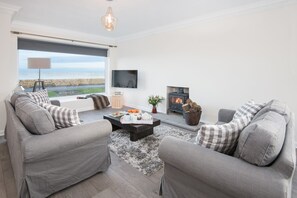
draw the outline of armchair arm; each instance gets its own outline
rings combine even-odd
[[[35,135],[30,138],[26,139],[23,143],[23,154],[25,162],[30,162],[52,156],[53,155],[74,149],[86,144],[91,143],[99,139],[107,139],[112,131],[112,128],[110,122],[106,120],[100,120],[95,122],[81,125],[68,128],[60,129],[48,134],[42,135]]]
[[[159,156],[165,163],[165,176],[166,174],[166,163],[167,163],[183,172],[190,177],[193,177],[231,197],[251,197],[272,198],[285,197],[286,193],[291,189],[286,189],[289,181],[284,179],[282,175],[269,167],[258,167],[243,161],[237,158],[216,152],[188,142],[172,137],[165,137],[162,141],[159,148]]]
[[[226,109],[220,109],[218,113],[218,122],[222,122],[227,123],[231,121],[232,120],[235,113],[235,111],[234,110]]]

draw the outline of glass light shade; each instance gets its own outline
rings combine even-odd
[[[112,8],[110,7],[108,7],[106,14],[107,15],[104,15],[101,19],[102,24],[108,32],[109,31],[113,31],[115,27],[117,20],[113,15],[112,12]]]

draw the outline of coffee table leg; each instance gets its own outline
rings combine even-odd
[[[130,132],[130,140],[133,141],[137,141],[137,140],[145,137],[149,135],[153,134],[153,128],[146,130],[139,133],[136,133]]]
[[[122,128],[117,126],[113,124],[112,125],[112,131],[114,131],[120,129]]]

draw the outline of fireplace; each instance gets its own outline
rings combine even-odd
[[[182,105],[184,104],[189,97],[189,93],[185,93],[184,94],[183,89],[179,89],[178,92],[172,92],[168,94],[169,102],[169,110],[173,112],[182,113],[183,113]]]

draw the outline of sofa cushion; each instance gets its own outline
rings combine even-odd
[[[80,122],[80,121],[77,110],[70,109],[65,107],[61,107],[45,103],[40,103],[39,105],[47,110],[51,115],[52,116],[55,123],[56,128],[65,128],[78,125],[82,124]]]
[[[35,92],[27,92],[30,97],[34,100],[35,100],[37,104],[42,103],[50,103],[47,90],[45,89],[43,90],[42,90]]]
[[[253,117],[254,115],[264,107],[264,104],[257,104],[253,101],[251,101],[253,100],[249,101],[236,110],[235,115],[234,113],[233,119],[236,119],[248,114],[249,114]]]
[[[30,97],[27,93],[23,91],[18,91],[20,92],[14,92],[10,99],[10,101],[13,107],[15,107],[15,103],[18,98],[21,97],[25,97],[30,98]]]
[[[276,158],[280,152],[284,142],[286,130],[286,122],[283,116],[273,111],[269,111],[261,115],[256,119],[241,132],[238,142],[238,145],[236,149],[235,156],[257,166],[266,166],[273,162]]]
[[[251,115],[245,115],[245,116],[235,119],[228,123],[220,125],[202,125],[199,131],[198,132],[196,140],[196,144],[222,153],[228,154],[232,154],[235,150],[238,138],[240,132],[244,127],[248,125],[251,120]]]
[[[20,97],[16,100],[15,104],[15,108],[16,114],[19,118],[28,131],[32,133],[33,134],[39,135],[49,133],[55,130],[55,126],[54,121],[50,114],[44,109],[36,104],[31,98],[27,97]]]
[[[254,120],[258,119],[260,116],[270,111],[273,111],[280,114],[281,115],[283,115],[287,123],[289,123],[288,122],[290,118],[290,113],[289,109],[287,105],[277,100],[271,100],[270,102],[266,104],[264,108],[263,108],[257,113],[253,119]]]

